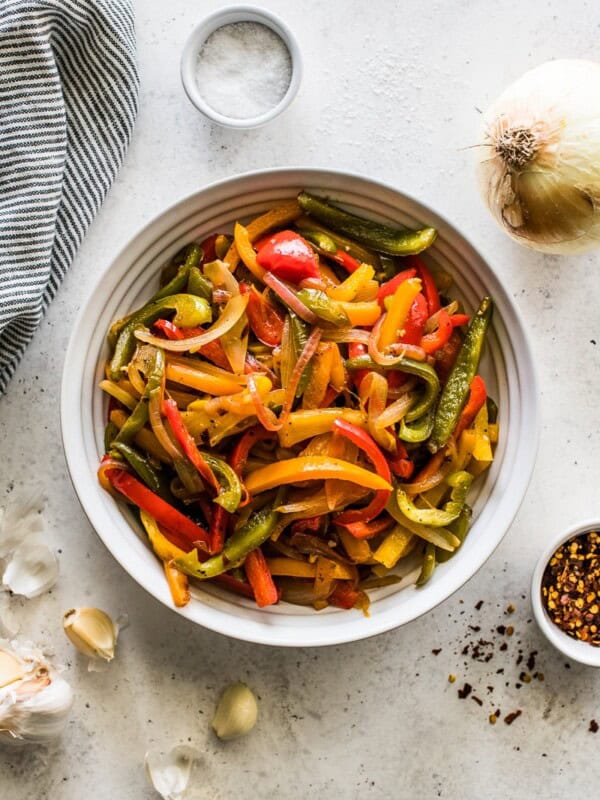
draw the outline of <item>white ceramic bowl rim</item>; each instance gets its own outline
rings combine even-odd
[[[291,646],[315,646],[336,644],[369,637],[402,625],[429,611],[456,591],[481,567],[502,539],[519,508],[533,470],[539,434],[539,396],[533,359],[521,318],[510,297],[490,267],[456,229],[435,212],[385,184],[349,172],[297,167],[262,170],[217,182],[176,203],[144,227],[101,274],[96,287],[76,320],[66,354],[61,392],[61,425],[68,470],[84,511],[114,557],[141,586],[167,606],[174,608],[159,564],[141,537],[132,515],[100,488],[95,474],[102,449],[102,418],[97,383],[102,375],[102,361],[106,356],[105,333],[110,322],[150,295],[147,288],[142,300],[138,278],[144,275],[145,286],[164,261],[191,238],[206,236],[220,226],[218,212],[228,220],[250,216],[306,187],[330,194],[347,206],[413,226],[423,222],[437,227],[439,234],[433,249],[436,261],[453,269],[460,290],[459,276],[471,308],[485,291],[494,297],[496,310],[487,348],[499,377],[501,437],[496,458],[474,502],[474,520],[466,545],[448,562],[440,566],[424,589],[388,587],[374,593],[370,617],[330,608],[318,613],[285,604],[260,611],[247,600],[205,590],[178,613],[207,628],[240,639],[265,644]]]
[[[193,30],[187,40],[182,53],[180,71],[184,89],[190,101],[208,118],[226,127],[240,129],[250,129],[262,126],[281,114],[291,104],[297,93],[301,82],[302,72],[302,61],[301,54],[296,38],[288,26],[276,15],[265,9],[250,5],[236,5],[221,8],[204,18]],[[223,26],[238,22],[254,22],[263,24],[279,35],[289,52],[291,61],[291,71],[290,82],[284,95],[278,103],[263,113],[254,117],[238,118],[228,116],[218,111],[207,103],[197,82],[195,74],[196,60],[202,46],[212,33]]]
[[[600,519],[588,519],[575,524],[566,531],[559,534],[549,543],[539,559],[533,573],[531,587],[531,593],[532,605],[537,624],[550,642],[567,657],[580,663],[590,666],[600,667],[600,648],[570,637],[551,621],[542,601],[541,589],[544,572],[547,564],[554,553],[562,544],[579,535],[593,530],[600,531]]]

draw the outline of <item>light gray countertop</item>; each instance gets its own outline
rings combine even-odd
[[[493,223],[478,198],[469,146],[478,143],[479,112],[526,69],[556,56],[598,58],[599,9],[591,0],[474,1],[265,0],[263,4],[282,16],[298,36],[306,68],[299,96],[287,113],[264,129],[243,133],[211,126],[188,102],[180,85],[178,59],[190,27],[220,2],[137,0],[138,38],[142,86],[139,120],[126,163],[0,407],[0,495],[10,486],[38,480],[49,493],[48,538],[60,554],[61,578],[50,594],[17,607],[25,637],[52,643],[76,691],[75,706],[63,741],[47,751],[0,752],[0,796],[5,800],[151,800],[142,765],[146,749],[190,742],[204,752],[206,798],[490,798],[593,796],[600,776],[600,735],[587,732],[591,718],[600,719],[600,674],[589,668],[570,666],[543,640],[530,616],[529,579],[538,553],[553,531],[599,512],[600,257],[557,258],[529,252],[512,243]],[[527,323],[539,369],[543,432],[536,468],[522,508],[501,546],[469,584],[429,615],[396,631],[363,642],[317,650],[274,649],[237,642],[195,627],[149,597],[113,560],[86,521],[67,476],[59,434],[58,407],[62,362],[73,320],[101,271],[130,237],[165,206],[212,181],[252,169],[283,165],[312,165],[354,170],[385,180],[431,205],[461,228],[506,282]],[[61,631],[61,612],[74,605],[97,605],[116,615],[126,610],[132,624],[122,633],[117,660],[103,673],[89,675]],[[260,696],[260,722],[249,738],[222,745],[208,728],[219,689],[240,678]],[[532,650],[544,678],[519,687],[519,650],[526,661]],[[523,709],[513,726],[487,723],[496,706],[505,714]],[[484,705],[456,696],[466,680]],[[480,661],[460,652],[482,637]],[[495,627],[513,624],[514,636],[501,636]],[[517,607],[510,619],[503,612],[510,602]]]

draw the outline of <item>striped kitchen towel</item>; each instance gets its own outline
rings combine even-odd
[[[131,136],[137,108],[138,79],[135,58],[134,22],[131,0],[0,0],[0,394],[4,391],[26,347],[65,274],[88,227],[103,200],[121,164]]]

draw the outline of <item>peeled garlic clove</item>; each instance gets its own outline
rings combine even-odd
[[[49,741],[59,735],[64,728],[73,700],[72,690],[68,684],[42,654],[32,648],[19,646],[14,643],[0,642],[0,741],[16,743],[41,743]]]
[[[4,558],[13,551],[32,534],[41,531],[44,526],[41,514],[45,505],[45,498],[42,491],[38,488],[29,488],[15,491],[10,497],[0,520],[0,558]]]
[[[188,795],[186,791],[189,785],[194,765],[200,760],[200,752],[189,746],[181,745],[173,748],[166,754],[156,751],[147,752],[145,758],[145,766],[148,777],[155,790],[166,800],[176,800]]]
[[[63,625],[66,635],[79,651],[91,659],[102,659],[110,662],[114,657],[118,634],[118,628],[104,611],[96,608],[83,607],[71,609],[64,614]]]
[[[58,562],[53,552],[44,544],[23,543],[12,554],[6,566],[2,579],[2,583],[15,594],[22,595],[28,598],[32,598],[42,594],[52,587],[58,578],[59,572]]]
[[[258,713],[257,701],[251,690],[244,683],[236,683],[226,689],[220,698],[211,724],[217,736],[223,740],[235,739],[248,733],[256,724]]]

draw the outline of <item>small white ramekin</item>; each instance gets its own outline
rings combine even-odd
[[[190,101],[209,119],[223,126],[238,129],[252,129],[264,125],[282,113],[290,104],[296,95],[300,86],[302,73],[302,61],[299,47],[294,36],[285,23],[269,11],[253,6],[229,6],[218,10],[208,16],[194,28],[184,47],[181,60],[181,77],[184,89]],[[289,51],[291,60],[291,75],[289,87],[280,102],[264,113],[255,117],[238,119],[224,115],[212,108],[205,100],[196,79],[196,61],[203,44],[212,33],[222,26],[239,22],[253,22],[263,24],[280,36]]]
[[[553,645],[568,658],[589,666],[600,667],[600,647],[583,642],[568,635],[557,626],[551,619],[543,604],[542,595],[542,581],[545,569],[549,561],[557,549],[565,542],[579,535],[592,531],[600,531],[600,520],[596,519],[582,521],[556,536],[550,543],[539,559],[532,576],[531,593],[532,605],[537,624],[548,640]]]

